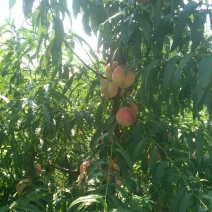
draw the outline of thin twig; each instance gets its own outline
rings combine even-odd
[[[202,206],[208,210],[210,209],[207,206],[200,198],[194,190],[187,181],[183,175],[180,170],[175,164],[174,162],[169,156],[159,143],[153,140],[153,142],[157,143],[156,144],[162,151],[166,156],[168,160],[172,163],[173,167],[175,168],[179,175],[182,179],[184,182],[188,187],[193,194],[199,201],[202,205]]]
[[[67,48],[68,47],[78,59],[81,63],[82,62],[83,65],[90,70],[101,77],[101,78],[108,79],[102,75],[88,65],[79,57],[69,45],[67,41],[65,39],[64,42]]]
[[[79,172],[77,170],[73,170],[62,167],[59,166],[55,164],[50,161],[48,161],[48,164],[53,167],[61,171],[66,173],[70,173],[75,174]]]
[[[92,59],[91,57],[83,46],[82,44],[81,47],[84,51],[91,61],[92,63],[95,67],[97,69],[96,65]],[[78,42],[79,45],[81,43],[76,39],[75,38],[76,42]],[[91,47],[86,43],[86,44],[91,50]]]

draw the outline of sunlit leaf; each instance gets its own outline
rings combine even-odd
[[[107,209],[107,205],[103,198],[103,196],[97,195],[87,195],[89,196],[81,197],[80,197],[74,201],[70,204],[69,209],[73,207],[75,205],[80,203],[84,205],[81,206],[87,205],[90,205],[95,202],[100,203],[101,203],[104,209]]]

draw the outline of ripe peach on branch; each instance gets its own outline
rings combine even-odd
[[[117,66],[119,67],[115,68],[114,72],[112,74],[112,79],[113,83],[117,85],[117,86],[121,88],[125,88],[129,87],[134,83],[135,79],[135,74],[131,71],[127,71],[127,67],[125,66]]]
[[[36,174],[41,174],[42,173],[42,169],[40,164],[36,162],[34,163],[33,164],[36,171]]]
[[[122,108],[118,111],[116,115],[116,119],[119,125],[128,127],[129,126],[133,125],[135,123],[136,119],[136,115],[133,109],[132,109],[128,107],[124,107]]]
[[[17,192],[19,196],[20,195],[26,187],[31,186],[31,183],[30,178],[26,178],[22,180],[17,184],[16,189]]]
[[[90,164],[91,163],[90,160],[88,161],[84,161],[80,166],[80,174],[85,173],[87,169],[87,168]]]
[[[105,67],[105,73],[106,77],[110,80],[112,80],[112,74],[115,68],[119,66],[119,62],[117,61],[113,61],[112,63],[108,63]]]
[[[138,112],[138,107],[136,103],[132,102],[131,102],[128,104],[131,109],[136,113]]]
[[[118,86],[116,85],[111,81],[107,79],[102,79],[100,87],[101,92],[105,98],[105,100],[107,100],[115,96],[116,96],[116,95],[118,92]]]

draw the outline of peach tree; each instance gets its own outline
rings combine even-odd
[[[73,0],[71,8],[68,0],[23,0],[23,12],[26,22],[20,27],[16,27],[13,20],[7,18],[4,25],[0,26],[0,59],[0,181],[0,211],[163,211],[183,212],[191,211],[212,211],[212,194],[211,190],[212,162],[211,128],[212,108],[212,44],[211,29],[212,17],[210,1],[156,0],[124,0],[120,1],[102,0]],[[96,34],[99,49],[95,52],[84,38],[65,26],[65,20],[73,21],[72,13],[75,17],[81,14],[83,29],[87,35]],[[78,45],[87,54],[86,58],[75,52]],[[16,0],[9,0],[9,7],[12,8],[16,4]]]

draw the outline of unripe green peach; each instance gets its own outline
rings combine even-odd
[[[116,119],[119,125],[128,127],[129,126],[133,125],[135,123],[136,119],[136,115],[134,111],[130,108],[129,107],[125,107],[123,108],[122,108],[118,111],[116,115]]]

